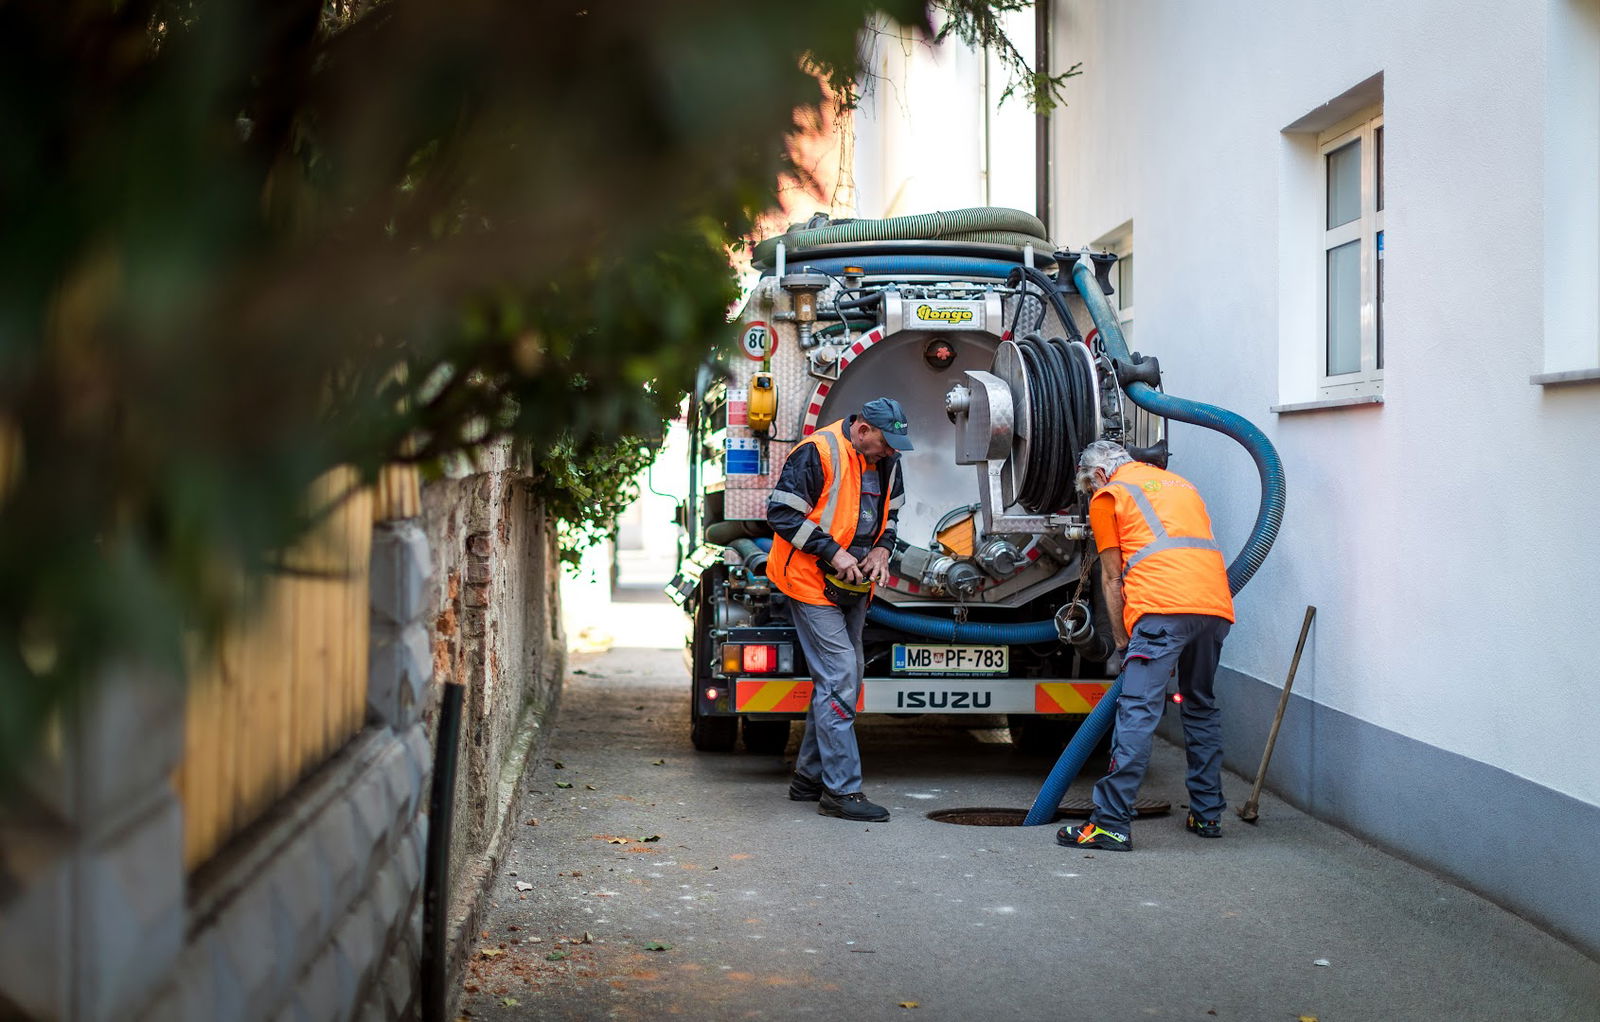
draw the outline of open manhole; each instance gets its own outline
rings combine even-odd
[[[936,810],[927,814],[928,818],[936,822],[967,826],[1006,827],[1021,827],[1028,814],[1028,809],[981,807]],[[1069,800],[1062,803],[1048,822],[1052,823],[1067,819],[1088,817],[1094,807],[1090,800]],[[1171,802],[1152,799],[1141,799],[1134,802],[1135,817],[1164,814],[1171,811]]]

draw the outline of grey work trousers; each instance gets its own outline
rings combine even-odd
[[[864,658],[860,643],[869,601],[863,599],[847,611],[833,605],[819,606],[790,600],[793,621],[812,677],[813,690],[796,763],[797,774],[818,780],[836,796],[862,790],[862,765],[853,725],[864,672]]]
[[[1224,618],[1203,614],[1145,615],[1137,620],[1126,651],[1110,764],[1107,773],[1095,784],[1093,796],[1095,808],[1090,819],[1106,829],[1127,835],[1133,815],[1133,806],[1149,762],[1155,729],[1160,721],[1170,681],[1176,676],[1187,759],[1187,787],[1191,812],[1199,819],[1217,821],[1225,807],[1220,778],[1222,757],[1221,715],[1214,696],[1214,681],[1221,650],[1231,624]]]

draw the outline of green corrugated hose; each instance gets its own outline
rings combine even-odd
[[[777,245],[781,241],[789,251],[847,242],[902,240],[944,240],[998,244],[1021,248],[1030,244],[1043,255],[1053,252],[1055,246],[1045,238],[1046,228],[1035,216],[1020,210],[998,207],[977,207],[875,220],[857,220],[849,223],[791,231],[758,244],[754,254],[754,264],[761,268],[773,266]]]

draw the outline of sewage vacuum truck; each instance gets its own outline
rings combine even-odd
[[[1166,466],[1165,416],[1197,422],[1192,410],[1231,415],[1161,394],[1158,365],[1127,352],[1108,297],[1115,254],[1057,250],[1037,219],[1020,211],[983,208],[873,221],[814,222],[758,245],[754,262],[762,274],[737,317],[735,350],[716,371],[704,371],[689,404],[690,488],[680,514],[685,555],[669,592],[687,612],[692,742],[700,751],[730,751],[740,739],[749,752],[780,752],[810,703],[811,684],[786,601],[764,574],[772,533],[765,519],[768,498],[794,443],[881,395],[897,399],[906,411],[916,450],[901,455],[906,493],[887,585],[877,586],[863,638],[866,664],[860,711],[871,714],[1003,714],[1020,745],[1055,752],[1106,693],[1112,632],[1099,589],[1084,499],[1074,487],[1077,454],[1096,438],[1119,441],[1137,458]]]

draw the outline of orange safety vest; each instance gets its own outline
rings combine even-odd
[[[794,543],[775,535],[767,566],[767,576],[781,591],[796,601],[814,605],[831,605],[824,594],[823,567],[816,556],[801,549],[818,528],[824,531],[843,547],[849,547],[859,528],[862,473],[875,470],[853,447],[845,430],[845,420],[840,420],[814,432],[800,442],[817,446],[823,473],[822,491],[814,505],[805,495],[775,489],[770,499],[799,511],[808,519],[797,532]],[[884,493],[877,534],[881,538],[891,513],[900,503],[891,497],[900,465],[896,459]]]
[[[1124,623],[1129,635],[1143,614],[1205,614],[1235,620],[1224,558],[1215,542],[1205,503],[1192,484],[1175,474],[1138,461],[1118,468],[1107,485],[1094,495],[1092,505],[1111,500],[1119,546],[1123,555]]]

